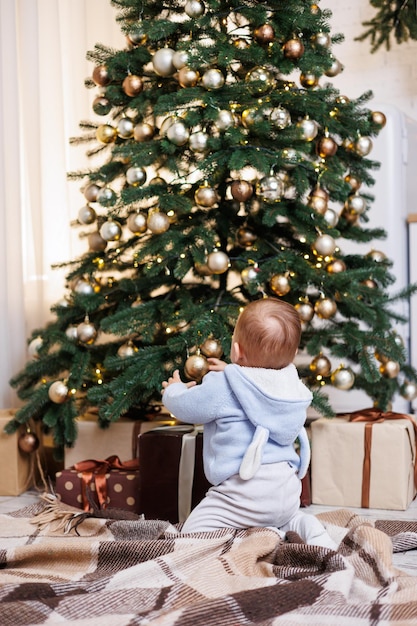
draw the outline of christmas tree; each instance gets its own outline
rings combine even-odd
[[[406,347],[393,325],[404,321],[392,308],[393,301],[408,298],[413,288],[388,296],[387,289],[394,281],[390,260],[370,243],[384,237],[384,229],[366,228],[371,202],[372,171],[379,164],[371,160],[372,140],[384,127],[385,114],[366,108],[371,92],[353,100],[339,93],[330,81],[343,69],[332,48],[344,37],[330,34],[330,12],[307,0],[271,0],[267,3],[250,0],[173,0],[163,3],[150,0],[112,0],[127,43],[123,50],[113,50],[100,43],[88,55],[93,67],[85,86],[97,90],[93,105],[94,121],[81,122],[82,136],[72,141],[88,143],[95,166],[69,175],[81,185],[82,198],[76,223],[86,242],[86,254],[69,262],[65,297],[53,307],[54,320],[28,338],[30,360],[11,382],[24,402],[8,426],[9,433],[33,418],[52,430],[58,453],[77,439],[76,417],[95,406],[103,428],[123,415],[142,416],[160,404],[161,383],[177,367],[187,378],[199,381],[207,370],[207,356],[228,357],[232,330],[239,311],[248,301],[267,296],[282,298],[296,306],[303,324],[302,350],[309,360],[298,370],[315,395],[313,405],[322,415],[333,415],[325,388],[363,389],[383,411],[398,392],[409,399],[416,395],[416,372],[407,363]],[[370,242],[367,254],[344,254],[343,241]]]

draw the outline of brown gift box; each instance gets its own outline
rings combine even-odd
[[[101,428],[98,423],[97,414],[91,413],[78,417],[77,422],[78,434],[74,446],[65,450],[65,458],[64,467],[70,467],[85,459],[104,459],[112,455],[116,455],[122,460],[137,458],[137,440],[139,433],[149,428],[154,428],[165,424],[170,425],[174,423],[174,419],[169,419],[169,414],[164,420],[162,415],[156,420],[135,420],[124,417],[119,418],[116,422],[112,422],[108,428]]]
[[[99,509],[115,508],[140,514],[140,490],[139,463],[137,459],[130,460],[123,463],[114,455],[103,461],[95,460],[86,460],[78,463],[73,467],[61,471],[56,474],[56,480],[55,491],[64,503],[87,511],[91,508],[88,498],[88,493]]]
[[[33,486],[35,479],[36,456],[37,452],[30,453],[25,453],[20,450],[18,444],[19,437],[26,431],[24,427],[12,434],[7,434],[3,431],[7,423],[14,418],[15,410],[2,409],[0,412],[0,496],[17,496]]]
[[[342,417],[317,419],[311,423],[312,441],[312,504],[396,510],[406,510],[416,494],[415,477],[415,464],[416,446],[415,433],[416,425],[411,416],[391,412],[383,413],[375,409],[366,409]]]
[[[151,430],[140,435],[138,439],[139,445],[141,497],[141,511],[147,519],[158,519],[167,520],[173,523],[185,521],[190,511],[202,500],[210,485],[204,474],[202,457],[203,435],[200,429],[189,426],[174,426]]]

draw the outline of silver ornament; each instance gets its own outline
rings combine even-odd
[[[332,236],[326,234],[322,234],[316,239],[312,246],[314,252],[322,256],[331,256],[334,252],[336,248],[336,243]]]
[[[68,388],[63,381],[54,381],[50,386],[48,390],[48,395],[51,401],[57,404],[62,404],[67,400],[68,394]]]
[[[134,344],[130,341],[126,343],[121,345],[117,351],[117,355],[122,358],[128,358],[135,355],[138,351],[138,350]]]
[[[188,62],[189,58],[189,54],[184,50],[178,50],[180,51],[175,51],[175,52],[172,59],[173,64],[178,70],[186,66]]]
[[[329,48],[331,44],[331,38],[329,34],[324,32],[319,32],[314,35],[311,37],[313,44],[314,44],[323,48]]]
[[[224,109],[219,111],[215,119],[215,123],[217,130],[224,131],[234,126],[236,121],[234,116],[232,112]]]
[[[282,130],[291,124],[291,116],[288,110],[283,107],[276,107],[271,109],[269,113],[269,117],[270,121],[273,125],[275,127]]]
[[[417,398],[417,385],[415,382],[409,381],[405,381],[401,388],[401,396],[410,401],[411,401]]]
[[[364,213],[367,207],[366,199],[362,196],[356,193],[348,197],[347,202],[346,200],[346,205],[349,210],[353,211],[357,214],[361,214]]]
[[[324,213],[323,216],[325,220],[329,227],[333,228],[337,225],[339,220],[339,216],[337,214],[333,209],[329,208],[327,208]]]
[[[118,123],[117,129],[119,137],[125,139],[129,138],[133,136],[134,123],[131,119],[127,117],[122,117]]]
[[[266,201],[275,202],[280,200],[284,191],[284,186],[281,180],[276,177],[271,175],[263,178],[259,181],[256,187],[256,192],[257,196],[262,198]]]
[[[286,148],[282,150],[283,166],[287,171],[294,168],[298,165],[299,161],[299,155],[297,151],[293,148]]]
[[[35,359],[39,357],[39,348],[41,348],[43,344],[43,339],[39,336],[33,339],[29,344],[28,349],[28,356]]]
[[[153,56],[152,63],[155,71],[159,76],[166,77],[172,76],[175,73],[176,69],[175,65],[173,63],[173,57],[175,53],[174,49],[168,48],[162,48],[156,51]]]
[[[86,225],[93,224],[96,219],[96,213],[94,209],[89,205],[87,205],[79,209],[78,216],[78,220],[81,224]]]
[[[225,79],[222,73],[219,69],[212,68],[203,73],[202,79],[202,84],[205,89],[210,90],[216,90],[222,88],[225,82]]]
[[[205,7],[204,3],[200,0],[187,0],[184,9],[185,13],[191,18],[197,18],[203,15],[205,11]]]
[[[121,235],[122,231],[121,225],[117,221],[113,220],[109,220],[104,222],[101,227],[99,231],[100,236],[106,241],[115,241],[119,240]]]
[[[309,118],[305,118],[299,122],[298,121],[297,127],[299,128],[301,137],[303,139],[310,142],[317,136],[318,132],[318,125],[316,121]]]
[[[256,282],[258,277],[259,269],[258,267],[252,265],[245,268],[241,271],[241,277],[243,284],[248,285],[251,283]]]
[[[75,284],[74,288],[74,292],[78,294],[85,295],[91,295],[94,293],[94,289],[91,283],[84,279],[79,279]]]
[[[299,315],[301,321],[306,322],[307,322],[311,321],[314,316],[314,308],[311,304],[310,302],[300,302],[295,305],[295,309],[296,309]]]
[[[97,195],[101,188],[102,187],[100,187],[94,183],[89,183],[86,187],[83,192],[85,197],[88,202],[93,202],[97,201]]]
[[[207,266],[213,274],[221,274],[226,272],[230,266],[230,260],[227,254],[220,250],[216,250],[208,255],[207,260]]]
[[[149,214],[147,221],[147,225],[150,231],[154,234],[161,234],[169,229],[170,223],[168,216],[164,213],[160,211],[154,211]]]
[[[130,214],[127,220],[127,226],[131,232],[137,235],[145,233],[147,229],[147,217],[144,213],[140,212],[135,212]]]
[[[69,326],[68,326],[65,332],[65,333],[67,337],[70,341],[74,341],[78,339],[77,328],[77,326],[75,325],[71,325]]]
[[[349,390],[353,385],[355,381],[355,377],[353,372],[350,368],[346,368],[341,366],[331,374],[331,381],[333,385],[337,388],[341,390]]]
[[[97,331],[93,324],[92,324],[86,319],[85,321],[77,326],[77,337],[79,341],[88,345],[93,343],[97,335]]]
[[[197,189],[194,195],[195,202],[199,205],[205,207],[210,207],[214,206],[219,199],[217,193],[216,189],[212,188],[209,186],[202,186],[198,189]]]
[[[189,142],[190,148],[193,152],[201,153],[206,151],[209,137],[206,132],[201,131],[197,131],[199,132],[192,133],[189,138]]]
[[[97,195],[97,200],[101,205],[106,207],[109,206],[113,205],[116,199],[116,195],[114,191],[110,188],[109,187],[105,187],[101,189],[100,190]]]
[[[170,142],[177,146],[182,146],[186,144],[189,139],[190,135],[189,129],[187,127],[182,121],[176,121],[170,125],[167,131],[166,136]]]
[[[360,136],[354,143],[354,148],[357,154],[358,154],[363,157],[368,155],[371,151],[373,147],[373,143],[371,138],[366,136]]]
[[[325,75],[329,77],[334,77],[342,72],[344,68],[340,61],[335,58],[334,58],[330,67],[325,71]]]
[[[145,169],[140,167],[130,167],[126,172],[126,180],[130,185],[134,186],[138,186],[142,185],[146,182],[146,178],[147,178]]]
[[[167,132],[171,125],[178,121],[178,118],[174,116],[167,116],[162,122],[160,126],[159,134],[162,136],[166,136]]]

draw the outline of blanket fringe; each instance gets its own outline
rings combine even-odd
[[[30,523],[38,526],[41,531],[48,527],[53,531],[68,534],[73,530],[77,531],[77,526],[87,517],[91,517],[88,513],[62,503],[58,496],[53,493],[43,493],[39,498],[45,502],[44,508],[31,519]]]

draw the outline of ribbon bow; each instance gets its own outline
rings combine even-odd
[[[94,479],[99,505],[101,509],[106,509],[107,491],[107,486],[106,473],[114,469],[126,471],[135,471],[139,469],[139,463],[138,459],[133,459],[122,463],[117,455],[113,455],[103,460],[95,460],[91,459],[79,462],[74,465],[74,469],[82,474],[81,479],[81,483],[83,510],[89,511],[90,505],[87,496],[87,490],[94,477]]]
[[[417,425],[413,418],[409,415],[390,411],[384,412],[376,408],[370,408],[353,412],[349,416],[349,422],[365,422],[364,443],[364,455],[362,481],[362,487],[361,504],[362,508],[369,508],[371,464],[372,428],[374,423],[381,423],[386,420],[403,419],[410,421],[413,427],[417,442]],[[417,456],[415,453],[414,460],[414,483],[417,488]]]

